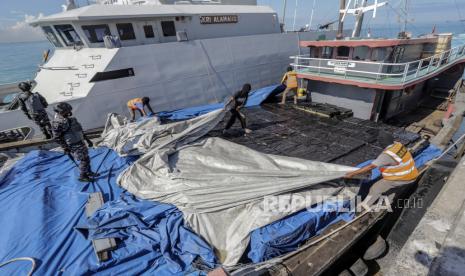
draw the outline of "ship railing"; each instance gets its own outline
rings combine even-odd
[[[298,73],[305,75],[305,74],[349,79],[364,82],[371,82],[389,84],[404,84],[415,80],[438,71],[460,59],[465,59],[465,44],[446,51],[438,53],[426,58],[404,63],[390,63],[367,61],[336,59],[312,58],[307,55],[294,56],[290,57],[295,61],[291,64]]]

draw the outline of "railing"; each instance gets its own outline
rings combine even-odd
[[[72,66],[39,66],[40,69],[47,70],[57,71],[60,70],[80,70],[76,67]]]
[[[465,59],[465,44],[449,50],[439,53],[427,58],[405,63],[387,63],[371,62],[355,60],[347,60],[312,58],[308,55],[294,56],[290,57],[295,60],[292,65],[298,73],[304,74],[324,76],[356,80],[363,82],[390,84],[404,84],[439,70],[448,65],[460,59]]]

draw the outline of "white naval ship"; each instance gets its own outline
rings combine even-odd
[[[55,47],[54,54],[43,63],[36,76],[34,92],[39,92],[52,104],[65,101],[73,105],[75,114],[86,129],[102,127],[108,113],[126,114],[126,102],[131,98],[145,96],[150,97],[154,111],[166,111],[219,102],[246,83],[251,83],[254,89],[276,84],[290,62],[289,57],[300,52],[299,41],[322,39],[334,39],[336,32],[283,32],[277,13],[270,7],[257,5],[257,0],[196,0],[186,1],[164,0],[102,0],[83,7],[76,7],[73,1],[68,1],[63,12],[40,18],[31,25],[42,29],[48,39]],[[41,135],[35,126],[13,104],[0,112],[0,131],[19,128],[32,131],[28,136]],[[51,117],[53,108],[48,108]]]

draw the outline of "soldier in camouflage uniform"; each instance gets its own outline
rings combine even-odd
[[[79,164],[80,174],[79,181],[84,182],[90,182],[94,181],[94,177],[98,177],[98,174],[92,172],[90,164],[90,160],[87,146],[84,142],[85,138],[82,127],[76,118],[72,117],[72,107],[67,103],[60,103],[53,109],[56,113],[55,117],[52,123],[52,128],[54,137],[57,142],[64,150],[65,154],[69,155],[72,160],[76,160],[80,162]],[[93,146],[90,143],[89,146]]]
[[[52,136],[51,126],[49,118],[46,109],[48,107],[48,103],[44,97],[38,93],[32,93],[30,84],[26,82],[21,82],[18,86],[23,92],[19,96],[19,103],[21,109],[28,118],[36,123],[40,128],[46,139],[50,139]]]

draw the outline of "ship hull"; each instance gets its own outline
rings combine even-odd
[[[433,93],[438,90],[445,91],[452,90],[459,79],[463,77],[465,67],[462,62],[433,77],[422,81],[404,89],[397,90],[368,88],[351,85],[331,83],[315,80],[308,80],[307,85],[307,93],[311,96],[311,100],[316,103],[325,103],[330,104],[344,108],[351,109],[354,113],[354,117],[367,120],[378,121],[386,121],[404,112],[414,111],[420,104]]]
[[[250,83],[256,89],[278,83],[289,64],[289,57],[301,51],[298,45],[300,40],[312,40],[320,38],[333,39],[336,32],[305,32],[303,33],[271,34],[201,40],[123,47],[118,49],[86,48],[77,51],[71,49],[57,50],[54,55],[44,66],[35,79],[37,83],[35,90],[45,96],[52,106],[47,109],[51,117],[54,103],[65,101],[73,105],[75,115],[82,123],[85,129],[91,129],[103,127],[107,113],[127,114],[126,102],[131,98],[145,96],[150,97],[152,106],[155,111],[170,111],[195,106],[221,102],[240,88],[245,83]],[[0,113],[0,131],[20,127],[28,126],[34,129],[36,135],[41,132],[18,110]],[[109,73],[104,78],[112,78],[117,70],[131,70],[133,75],[104,80],[96,80],[96,76],[104,72]]]

